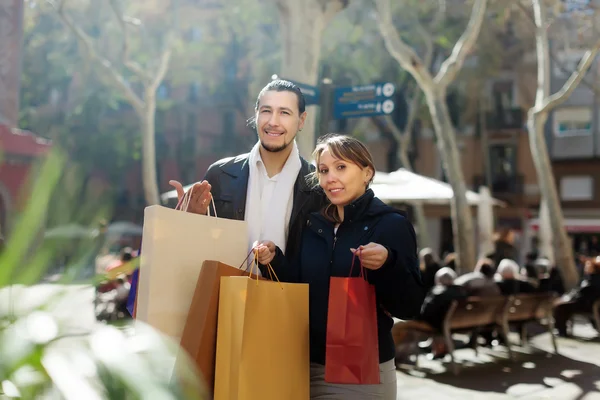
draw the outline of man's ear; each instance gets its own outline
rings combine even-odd
[[[307,115],[307,113],[305,110],[300,116],[300,121],[299,125],[298,130],[302,130],[304,126]]]

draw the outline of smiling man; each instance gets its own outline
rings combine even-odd
[[[287,258],[293,257],[297,252],[303,224],[308,214],[319,209],[323,200],[323,193],[312,186],[309,176],[314,169],[309,163],[300,156],[295,140],[296,135],[302,130],[306,119],[305,100],[299,88],[291,82],[283,80],[274,80],[262,89],[256,101],[254,121],[257,131],[258,141],[249,153],[220,160],[209,167],[203,181],[194,185],[188,211],[206,215],[211,193],[214,199],[218,217],[247,221],[249,233],[249,249],[258,241],[268,238],[281,248]],[[177,189],[179,200],[185,194],[180,182],[170,181],[171,185]]]

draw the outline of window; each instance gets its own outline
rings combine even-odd
[[[560,191],[561,199],[565,201],[578,201],[593,200],[593,178],[590,176],[563,176],[560,180]]]
[[[586,136],[591,134],[592,130],[592,113],[590,108],[566,108],[555,111],[554,116],[554,135],[557,137],[580,136]]]

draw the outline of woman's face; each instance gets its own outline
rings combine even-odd
[[[367,186],[373,174],[370,168],[367,167],[363,168],[351,162],[335,158],[327,148],[319,156],[318,173],[320,186],[322,187],[331,203],[337,206],[345,206],[358,198],[364,194]]]

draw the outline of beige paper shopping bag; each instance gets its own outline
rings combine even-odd
[[[184,328],[203,262],[207,260],[215,260],[231,265],[237,266],[246,258],[248,243],[247,227],[246,222],[188,213],[159,206],[150,206],[145,209],[139,284],[137,302],[136,319],[147,323],[179,342]]]
[[[310,396],[308,285],[275,282],[251,279],[247,277],[222,277],[219,300],[214,400],[307,400]]]

